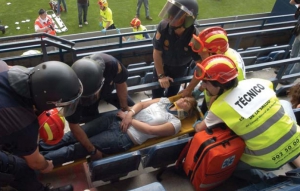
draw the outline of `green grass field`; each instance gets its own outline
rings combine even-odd
[[[0,34],[0,37],[27,34],[34,33],[34,22],[38,15],[38,9],[43,8],[50,11],[49,0],[36,0],[32,1],[26,0],[0,0],[0,20],[2,21],[1,25],[7,25],[8,27],[5,35]],[[221,17],[269,12],[271,11],[276,0],[254,0],[250,1],[232,0],[198,0],[199,6],[199,12],[198,19],[216,18]],[[100,30],[99,24],[99,7],[96,0],[90,0],[90,4],[88,12],[88,19],[89,25],[84,25],[82,29],[78,27],[78,21],[77,0],[66,0],[68,11],[67,13],[63,12],[61,13],[61,17],[68,29],[68,31],[57,35],[62,35],[78,33],[82,33]],[[137,0],[108,0],[109,6],[112,9],[114,22],[117,28],[121,28],[128,27],[131,20],[135,15]],[[164,0],[149,0],[150,16],[154,19],[151,21],[145,20],[145,13],[143,5],[141,6],[140,17],[143,25],[150,25],[159,23],[160,19],[158,15],[166,1]],[[30,22],[21,23],[29,18]],[[16,26],[15,22],[19,22],[20,24]],[[17,30],[16,27],[20,27],[20,30]]]

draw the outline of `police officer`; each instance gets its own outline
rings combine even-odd
[[[127,69],[117,59],[110,55],[102,53],[95,53],[95,54],[85,57],[76,61],[72,66],[73,69],[83,84],[83,93],[79,103],[74,114],[65,118],[69,123],[70,129],[75,137],[85,148],[91,156],[92,160],[98,159],[102,157],[102,153],[91,143],[86,134],[80,126],[79,124],[85,122],[85,123],[101,116],[99,113],[98,108],[100,100],[102,100],[115,106],[115,107],[124,111],[130,111],[128,106],[132,106],[135,104],[127,94],[127,86],[126,82],[128,75]],[[46,150],[54,150],[63,146],[64,143],[69,141],[63,141],[53,146],[48,146],[40,143],[41,149]],[[116,89],[117,94],[112,94],[113,89]],[[54,159],[54,166],[56,164]]]
[[[44,186],[37,178],[34,170],[38,170],[42,173],[49,173],[53,168],[52,161],[46,160],[39,152],[37,145],[39,127],[38,120],[35,114],[35,110],[40,111],[48,110],[57,107],[61,107],[60,113],[65,116],[71,115],[78,102],[83,90],[80,82],[74,71],[67,65],[61,62],[53,61],[45,62],[38,65],[29,71],[26,67],[14,66],[9,69],[5,62],[0,61],[0,98],[1,102],[0,107],[0,145],[3,145],[0,149],[0,181],[1,185],[9,185],[19,191],[42,191],[46,190],[59,191],[72,191],[73,189],[71,185],[53,189],[48,186]]]
[[[196,34],[196,30],[194,26],[194,22],[198,14],[198,4],[196,0],[168,0],[159,15],[163,20],[159,24],[155,35],[153,39],[153,57],[155,68],[153,72],[153,81],[159,81],[161,88],[152,90],[153,98],[165,97],[169,97],[177,94],[181,85],[174,86],[170,86],[170,82],[175,78],[184,77],[187,73],[187,66],[193,65],[193,61],[200,61],[200,56],[196,53],[192,51],[188,45],[193,34]],[[168,88],[167,93],[164,95],[165,88]]]
[[[197,75],[203,80],[202,85],[209,94],[213,96],[217,96],[204,120],[195,126],[196,133],[220,123],[224,123],[245,141],[246,147],[238,165],[237,170],[241,176],[245,176],[249,181],[252,177],[253,168],[254,169],[276,170],[288,162],[293,162],[297,158],[300,153],[300,129],[296,122],[291,106],[287,101],[279,101],[273,89],[273,85],[270,81],[262,79],[250,79],[237,81],[238,71],[234,62],[228,57],[221,55],[215,55],[209,57],[203,61],[201,65],[197,65],[198,69],[196,71]],[[254,173],[256,175],[260,173]]]

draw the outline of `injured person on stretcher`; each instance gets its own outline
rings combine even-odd
[[[128,112],[118,111],[108,113],[94,120],[89,122],[82,126],[83,129],[96,149],[108,155],[126,151],[136,145],[140,145],[150,138],[170,136],[177,134],[181,128],[181,120],[189,116],[196,116],[200,119],[200,114],[197,108],[197,101],[192,97],[183,97],[172,103],[171,99],[165,98],[159,98],[135,104]],[[40,141],[40,151],[47,160],[52,160],[55,166],[75,160],[82,159],[89,155],[93,155],[96,151],[89,153],[82,144],[77,141],[71,132],[67,132],[58,144],[54,145],[46,145],[44,142]]]

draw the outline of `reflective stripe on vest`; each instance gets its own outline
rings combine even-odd
[[[226,101],[227,96],[231,98],[240,97],[243,95],[237,95],[229,94],[234,90],[229,90],[222,94],[212,105],[210,111],[221,119],[238,135],[243,138],[246,144],[246,148],[241,160],[246,163],[256,168],[269,169],[276,169],[288,162],[300,153],[300,142],[299,144],[300,129],[294,121],[286,114],[277,97],[274,95],[266,102],[259,105],[259,109],[255,111],[251,116],[245,119]],[[266,88],[272,89],[272,82],[260,79],[251,79],[239,82],[238,87],[245,87],[250,89],[249,82],[256,84],[262,84]],[[270,97],[270,95],[265,95],[269,91],[261,91],[261,96],[257,95],[257,96],[252,99],[260,99],[260,97]],[[247,106],[251,107],[251,101],[249,101]]]
[[[238,69],[238,80],[240,81],[246,79],[245,71],[245,67],[244,62],[239,53],[234,50],[235,49],[229,48],[225,53],[224,55],[229,57],[229,58],[233,60],[236,65]],[[210,105],[211,96],[207,95],[206,89],[204,92],[205,99],[207,106],[208,110],[210,107],[209,103]]]

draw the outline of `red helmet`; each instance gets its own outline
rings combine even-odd
[[[137,18],[133,18],[131,22],[130,23],[131,26],[134,27],[139,27],[141,25],[141,21]]]
[[[53,145],[58,143],[62,138],[64,134],[65,119],[60,114],[59,116],[59,111],[55,108],[44,112],[38,116],[39,126],[40,124],[39,133],[40,137],[46,144]]]
[[[223,84],[230,81],[238,76],[238,71],[235,64],[233,60],[226,56],[220,55],[213,55],[203,60],[201,63],[197,63],[197,65],[196,69],[194,73],[195,78],[199,80],[217,81],[222,84]]]
[[[209,27],[211,28],[204,29],[198,36],[194,35],[189,44],[194,52],[206,52],[219,54],[223,54],[227,51],[229,47],[227,35],[226,31],[223,28],[219,27]]]
[[[99,0],[98,3],[99,5],[104,7],[108,7],[108,3],[107,0]]]

